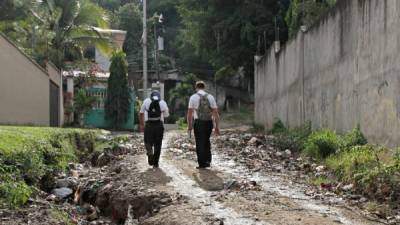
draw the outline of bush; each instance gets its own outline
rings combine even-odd
[[[334,171],[338,178],[344,181],[349,182],[353,180],[355,174],[360,174],[375,167],[380,166],[379,156],[382,152],[384,148],[377,148],[373,146],[357,146],[345,151],[341,152],[338,154],[327,158],[326,163],[329,168]]]
[[[0,200],[2,200],[9,205],[14,208],[21,205],[25,204],[28,200],[32,192],[31,188],[22,181],[16,181],[9,180],[5,181],[0,182]]]
[[[306,140],[304,148],[304,152],[308,155],[316,158],[321,159],[325,158],[330,155],[336,153],[337,150],[339,146],[339,139],[335,132],[332,131],[327,129],[326,129],[312,133],[308,139]]]
[[[185,117],[180,117],[182,118],[179,118],[177,122],[179,129],[182,129],[183,130],[187,128],[187,124],[186,119]]]
[[[290,149],[290,150],[299,152],[303,150],[305,142],[311,133],[311,122],[308,122],[302,126],[294,128],[288,129],[282,126],[281,122],[277,122],[272,130],[275,130],[271,133],[275,132],[275,137],[273,140],[273,145],[279,149],[282,150]]]
[[[56,173],[64,171],[67,167],[68,163],[75,161],[80,157],[88,156],[94,149],[95,143],[96,131],[92,131],[73,129],[41,128],[25,127],[14,127],[0,126],[0,166],[0,200],[14,207],[18,205],[24,204],[31,194],[31,188],[27,185],[44,187],[43,182],[49,178],[53,178]]]
[[[400,200],[398,191],[400,187],[400,162],[399,158],[395,156],[386,148],[369,145],[363,146],[356,146],[330,157],[326,160],[327,166],[334,171],[338,178],[344,182],[355,184],[356,190],[370,197],[380,200],[386,200],[389,196],[393,202],[394,201]]]
[[[269,133],[274,134],[279,134],[283,133],[287,131],[287,129],[283,123],[280,119],[275,119],[275,123],[274,121],[272,128],[269,132]]]
[[[342,150],[350,148],[354,146],[362,145],[366,145],[368,142],[363,133],[361,132],[359,124],[357,127],[350,131],[344,134],[341,139],[340,148]]]

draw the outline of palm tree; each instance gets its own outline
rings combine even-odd
[[[106,13],[104,9],[89,0],[46,0],[38,1],[31,11],[34,16],[38,19],[42,26],[46,26],[51,33],[51,38],[49,41],[49,57],[58,67],[62,68],[66,59],[70,59],[74,60],[83,58],[83,50],[90,46],[95,46],[104,53],[111,53],[111,43],[108,38],[104,37],[96,31],[95,27],[106,28],[108,27],[108,23]]]

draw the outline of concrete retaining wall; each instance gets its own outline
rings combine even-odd
[[[371,142],[392,146],[400,145],[400,28],[400,1],[394,0],[339,0],[337,7],[306,32],[301,32],[275,55],[273,49],[259,61],[255,63],[255,116],[256,122],[271,128],[274,118],[280,118],[289,126],[296,126],[310,120],[315,128],[328,127],[341,132],[348,130],[360,124],[362,130]]]
[[[62,88],[61,83],[61,72],[51,67],[48,72],[38,65],[28,57],[0,33],[0,124],[29,125],[48,126],[50,123],[50,91],[49,87],[50,81],[50,75],[54,82]]]

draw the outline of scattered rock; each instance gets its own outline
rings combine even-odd
[[[55,201],[57,198],[57,196],[53,194],[51,194],[45,198],[47,199],[45,200],[50,201]]]
[[[314,169],[318,172],[322,172],[327,168],[325,166],[321,165],[319,166],[318,166]]]
[[[257,146],[261,144],[262,143],[261,140],[256,137],[252,137],[248,142],[248,145]]]
[[[73,190],[69,188],[64,187],[62,188],[57,188],[52,190],[52,194],[53,194],[59,199],[63,199],[67,198],[73,194]]]
[[[341,187],[341,190],[345,192],[348,192],[353,190],[354,186],[353,184],[347,184],[349,185],[345,185]]]
[[[99,155],[98,159],[96,161],[96,166],[101,167],[102,167],[110,163],[114,158],[115,157],[111,154],[107,152],[103,152],[103,153]]]
[[[290,157],[292,154],[292,152],[288,149],[285,150],[285,155],[286,157]]]
[[[74,190],[78,187],[79,182],[77,178],[75,177],[70,177],[63,179],[59,179],[56,181],[55,188],[70,188]]]

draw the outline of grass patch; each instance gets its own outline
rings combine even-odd
[[[100,131],[95,130],[69,129],[35,127],[24,127],[0,126],[0,170],[1,174],[0,179],[0,201],[7,203],[11,206],[14,207],[24,204],[32,193],[32,186],[39,186],[45,189],[43,178],[51,178],[57,173],[65,170],[68,164],[88,155],[94,151],[95,147],[96,138]]]
[[[388,200],[392,201],[396,201],[400,200],[399,192],[400,188],[400,159],[398,151],[394,152],[383,147],[368,145],[363,146],[355,146],[350,149],[341,152],[326,159],[327,166],[332,170],[339,179],[345,182],[355,184],[356,190],[361,193],[369,197],[380,201],[384,201]]]
[[[311,122],[306,123],[302,126],[293,128],[286,128],[281,120],[277,120],[273,125],[273,128],[268,132],[276,137],[273,140],[273,145],[279,149],[284,150],[289,149],[293,151],[300,152],[304,149],[304,145],[306,141],[311,133]]]
[[[315,158],[319,159],[323,159],[335,153],[336,153],[337,150],[339,146],[339,139],[335,132],[327,129],[319,131],[317,131],[312,133],[307,139],[304,146],[304,153]]]
[[[177,121],[178,128],[181,130],[183,130],[187,129],[187,122],[185,117],[180,117]]]
[[[328,169],[333,172],[333,176],[329,178],[323,177],[317,177],[311,178],[310,183],[318,186],[322,183],[329,183],[333,180],[344,183],[350,183],[354,185],[354,192],[368,197],[377,202],[387,202],[395,203],[400,201],[400,149],[392,150],[381,146],[369,145],[359,126],[341,135],[332,130],[326,129],[311,132],[311,124],[296,128],[286,128],[281,120],[277,120],[270,131],[274,136],[273,145],[281,150],[288,149],[301,152],[320,161],[320,163],[325,163]]]

